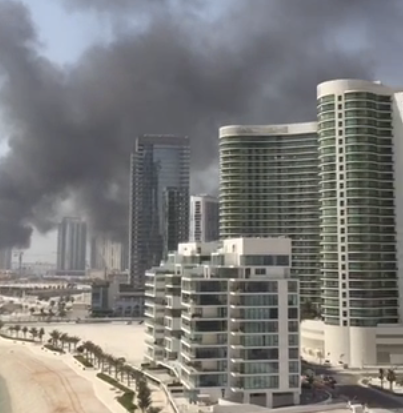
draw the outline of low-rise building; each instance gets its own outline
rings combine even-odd
[[[113,273],[106,276],[102,279],[95,279],[92,284],[91,297],[91,311],[94,316],[136,317],[142,317],[142,307],[141,303],[143,299],[144,290],[135,289],[129,282],[129,277],[128,273]]]
[[[240,238],[225,240],[221,242],[180,244],[176,253],[169,255],[167,262],[147,272],[146,279],[146,302],[147,360],[155,362],[176,360],[177,369],[183,385],[190,391],[207,395],[213,400],[223,398],[237,402],[271,406],[298,404],[300,391],[299,326],[299,311],[298,280],[290,279],[291,241],[286,238]]]

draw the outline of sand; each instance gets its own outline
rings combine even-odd
[[[65,333],[79,337],[84,341],[89,340],[102,347],[105,352],[115,355],[117,357],[124,357],[131,365],[139,366],[144,360],[144,355],[146,351],[145,336],[145,328],[144,324],[140,325],[136,323],[129,325],[124,323],[98,324],[39,324],[34,325],[38,328],[44,327],[46,334],[55,329]]]
[[[110,413],[122,411],[113,406],[111,410],[97,398],[92,383],[79,375],[61,360],[56,359],[53,355],[40,354],[44,350],[30,349],[29,345],[16,344],[12,343],[8,344],[7,340],[0,339],[0,375],[5,379],[11,403],[12,413]],[[108,391],[107,384],[104,391]]]

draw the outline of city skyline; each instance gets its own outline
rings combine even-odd
[[[340,78],[349,76],[371,78],[377,77],[384,79],[388,83],[399,83],[400,76],[394,68],[399,66],[394,58],[392,65],[387,62],[392,62],[386,54],[390,52],[391,43],[387,42],[389,47],[378,48],[377,58],[369,65],[364,56],[359,55],[361,50],[368,51],[367,46],[376,48],[380,44],[386,44],[382,41],[383,35],[379,35],[374,39],[372,35],[364,36],[353,28],[359,26],[365,30],[371,27],[371,32],[383,32],[374,30],[371,11],[357,15],[355,7],[351,5],[351,12],[344,15],[338,14],[339,10],[331,5],[326,12],[321,9],[322,16],[311,16],[304,8],[298,9],[299,20],[300,24],[291,25],[294,31],[283,31],[282,27],[286,25],[275,25],[273,21],[269,24],[260,25],[259,15],[264,15],[267,10],[261,1],[251,12],[251,16],[256,17],[256,31],[262,29],[262,37],[269,36],[280,39],[294,39],[286,42],[288,54],[286,59],[277,54],[277,50],[273,49],[268,55],[280,57],[270,59],[271,65],[265,60],[256,65],[252,64],[250,66],[260,67],[259,71],[255,72],[248,76],[249,66],[240,66],[230,59],[226,59],[234,68],[234,72],[223,70],[209,70],[213,67],[208,67],[206,73],[211,73],[215,75],[222,73],[226,74],[224,78],[218,77],[209,78],[207,84],[204,83],[205,78],[199,78],[199,83],[205,85],[213,85],[218,92],[217,85],[227,82],[233,86],[244,84],[237,80],[248,79],[255,80],[249,84],[250,88],[241,88],[242,93],[238,94],[234,87],[225,89],[228,99],[218,100],[219,96],[227,96],[224,92],[217,95],[198,95],[198,91],[188,88],[184,90],[191,92],[190,99],[182,103],[179,123],[176,112],[169,118],[169,122],[156,122],[160,125],[158,132],[165,133],[165,128],[160,129],[163,124],[174,124],[175,132],[184,132],[190,136],[195,136],[194,140],[197,155],[192,163],[198,172],[195,176],[195,181],[207,183],[208,179],[199,178],[203,176],[211,179],[214,173],[205,175],[206,171],[214,170],[214,163],[198,162],[205,158],[206,148],[210,154],[215,153],[209,149],[214,136],[213,129],[209,129],[209,133],[194,134],[184,122],[188,119],[198,128],[206,122],[218,126],[228,124],[228,120],[239,119],[241,123],[260,124],[272,123],[275,117],[283,118],[285,113],[290,112],[284,109],[292,107],[296,117],[305,118],[310,110],[306,112],[303,98],[313,85],[313,80],[319,81],[325,78]],[[114,30],[116,21],[122,18],[121,10],[113,7],[97,10],[102,14],[108,16],[108,24],[101,24],[101,20],[98,15],[90,13],[79,7],[75,9],[65,8],[66,2],[52,2],[48,4],[39,0],[26,0],[22,4],[26,5],[29,13],[18,15],[18,19],[24,18],[15,22],[16,26],[28,23],[31,16],[33,32],[37,29],[38,38],[39,42],[33,41],[39,47],[34,50],[36,55],[43,56],[49,59],[49,64],[55,63],[55,69],[59,70],[61,74],[65,74],[64,69],[68,66],[79,66],[85,51],[94,44],[99,44],[101,48],[109,44],[120,44],[116,40],[121,38],[122,33]],[[307,56],[306,61],[310,61],[310,65],[299,67],[299,76],[294,76],[292,71],[294,59],[300,60],[298,56],[303,47],[303,43],[308,40],[305,32],[302,37],[300,31],[304,21],[307,27],[311,27],[310,23],[314,23],[326,20],[328,24],[320,26],[323,34],[319,43],[317,37],[309,38],[315,46],[311,49],[318,51]],[[210,24],[220,22],[223,28],[228,28],[228,2],[221,1],[219,6],[214,6],[214,1],[197,13],[199,19],[196,23]],[[48,237],[38,237],[36,232],[31,249],[25,256],[29,259],[30,253],[33,258],[42,254],[47,255],[47,251],[53,250],[49,238],[54,239],[54,233]],[[127,29],[135,34],[142,30],[148,29],[146,16],[153,20],[153,10],[142,10]],[[389,16],[391,20],[399,15],[399,10],[389,3],[387,7],[379,8],[377,15]],[[286,16],[290,19],[296,14],[288,13],[287,5],[282,2],[276,2],[273,15]],[[210,102],[198,106],[200,119],[195,122],[195,116],[197,112],[192,112],[191,116],[184,115],[182,110],[195,102]],[[272,88],[265,92],[265,97],[258,95],[254,86],[264,84],[278,85],[278,90]],[[335,25],[332,12],[335,16],[339,16],[350,29],[347,34],[339,29],[340,24]],[[255,33],[244,26],[244,37],[246,46],[254,37]],[[163,110],[158,109],[153,115],[155,120],[164,117],[166,113],[166,105]],[[324,47],[325,39],[338,38],[333,48]],[[236,16],[240,19],[249,12],[241,7],[236,12]],[[228,75],[235,73],[243,73],[242,79],[229,80]],[[247,102],[246,106],[227,107],[228,102]],[[270,73],[276,73],[281,74],[280,79],[270,80]],[[132,18],[139,9],[129,7],[128,12]],[[210,116],[223,110],[225,116],[217,118]],[[146,130],[142,126],[143,132],[155,132],[148,124]],[[314,77],[309,69],[312,65],[316,67]],[[199,109],[209,107],[209,113],[203,113]],[[122,131],[127,130],[128,125],[124,122],[124,126],[118,128]],[[279,92],[286,86],[289,92],[283,94]],[[72,136],[72,130],[59,136]],[[168,65],[157,64],[153,67],[164,66],[166,73]],[[251,95],[258,96],[257,100],[250,101]],[[211,51],[211,58],[215,61],[215,51]],[[7,71],[7,75],[11,80],[14,74]],[[380,19],[374,23],[381,25],[384,20]],[[173,73],[177,73],[180,66],[175,66]],[[278,62],[279,67],[272,67],[273,62]],[[65,37],[63,33],[72,33],[72,36]],[[168,96],[164,91],[162,102]],[[360,24],[352,25],[355,20],[359,20]],[[62,187],[69,186],[67,182],[63,182]],[[173,8],[174,13],[179,13],[179,9]],[[237,55],[238,60],[239,53],[243,53],[245,49],[241,49]],[[235,98],[230,94],[234,88]],[[31,205],[34,211],[41,210]],[[138,113],[139,108],[135,108],[134,114]],[[196,64],[190,72],[195,72]],[[372,65],[373,71],[366,69]],[[36,168],[31,168],[31,172],[36,172]],[[202,96],[202,99],[195,99],[196,96]],[[45,195],[48,189],[42,188]],[[268,113],[271,119],[265,119]],[[261,53],[258,53],[259,58],[263,58]],[[109,195],[109,188],[104,195]],[[157,101],[153,95],[152,102]],[[156,89],[161,90],[159,83]],[[219,103],[218,107],[215,106],[215,101]],[[9,130],[5,138],[9,138]],[[38,252],[38,244],[42,245]],[[337,56],[336,62],[332,56]],[[261,72],[267,73],[261,77]],[[187,93],[178,95],[183,97]],[[66,155],[65,159],[72,159]],[[114,181],[110,188],[114,188]],[[235,32],[230,34],[235,37]],[[265,110],[270,106],[270,111]],[[25,82],[17,82],[22,85]],[[110,82],[102,82],[106,85]],[[280,122],[284,119],[276,119]],[[202,135],[205,139],[199,139]],[[127,16],[123,16],[124,21]],[[207,92],[207,87],[203,90]],[[237,98],[242,95],[242,99]],[[5,148],[4,141],[2,147]],[[247,47],[248,52],[251,48]],[[116,124],[123,125],[118,122]]]

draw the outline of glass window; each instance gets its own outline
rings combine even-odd
[[[288,318],[291,319],[298,319],[298,309],[296,308],[289,308],[288,311]]]
[[[299,349],[297,348],[289,348],[288,352],[289,354],[289,358],[290,360],[297,359],[298,361],[299,357]]]
[[[300,385],[300,376],[298,375],[290,375],[289,378],[289,387],[292,388],[298,388]]]
[[[292,373],[299,373],[300,369],[300,363],[297,361],[290,361],[289,364],[289,372]]]
[[[299,334],[289,334],[289,346],[297,346],[299,343]]]

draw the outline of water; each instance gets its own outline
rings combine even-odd
[[[0,376],[0,413],[11,413],[11,410],[9,397],[4,379]]]

